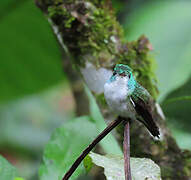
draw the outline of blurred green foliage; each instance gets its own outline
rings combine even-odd
[[[0,111],[0,119],[1,117],[0,126],[0,146],[11,146],[15,148],[20,148],[31,152],[29,153],[35,154],[41,152],[45,144],[49,138],[49,134],[53,129],[62,123],[64,119],[67,119],[67,115],[62,108],[63,106],[59,107],[60,100],[57,98],[63,98],[63,95],[60,93],[68,93],[64,89],[67,87],[58,87],[45,92],[38,95],[34,95],[30,97],[23,98],[22,100],[18,100],[7,104],[3,106],[1,106]],[[52,103],[56,103],[55,105]]]
[[[40,168],[39,172],[41,180],[52,180],[54,179],[61,180],[71,165],[75,160],[88,145],[94,138],[97,134],[96,126],[91,121],[90,117],[84,117],[86,116],[82,117],[71,120],[63,125],[62,127],[55,129],[57,130],[53,133],[51,138],[48,144],[46,145],[43,159],[43,163]],[[82,163],[77,169],[70,179],[72,180],[79,176],[84,170]]]
[[[157,73],[159,81],[159,87],[161,100],[163,100],[167,94],[176,88],[185,83],[191,74],[191,55],[190,51],[191,47],[191,38],[190,34],[191,24],[191,13],[190,9],[191,3],[190,1],[154,1],[156,2],[151,2],[138,9],[127,17],[124,27],[126,32],[126,37],[129,41],[137,38],[141,35],[144,34],[148,37],[152,44],[154,49],[154,54],[156,58],[157,62]]]
[[[76,157],[95,135],[105,127],[103,120],[94,100],[89,92],[88,93],[90,100],[90,117],[83,117],[79,119],[75,119],[73,114],[73,100],[71,96],[68,92],[69,88],[65,75],[62,71],[62,56],[58,44],[46,19],[42,14],[39,9],[35,7],[33,0],[1,0],[0,3],[0,107],[0,152],[10,161],[16,165],[19,175],[27,179],[38,179],[37,174],[43,149],[54,129],[64,122],[64,126],[57,129],[53,134],[51,139],[47,145],[44,152],[43,163],[40,169],[40,179],[54,179],[53,177],[63,174]],[[191,20],[190,1],[166,1],[162,0],[158,1],[152,1],[130,0],[126,1],[112,0],[117,12],[120,13],[119,20],[123,23],[126,39],[131,40],[137,39],[141,34],[145,34],[150,40],[153,45],[154,50],[152,55],[157,59],[157,76],[159,80],[160,98],[160,102],[167,118],[170,127],[179,144],[183,148],[187,148],[191,149],[190,142],[191,134],[190,117],[191,101],[183,99],[180,97],[191,96],[191,40],[190,32],[191,26]],[[105,152],[109,153],[120,154],[121,152],[114,138],[110,135],[103,140],[101,144]],[[61,167],[57,164],[63,161],[67,161],[67,167]],[[77,174],[83,171],[82,165]],[[63,83],[68,85],[55,86]],[[182,99],[176,102],[176,98]],[[0,180],[2,174],[0,170]]]
[[[66,86],[58,86],[43,93],[20,99],[6,104],[0,107],[0,151],[9,160],[15,164],[18,169],[19,175],[28,179],[37,179],[37,173],[42,156],[44,146],[48,142],[51,132],[57,127],[65,121],[72,116],[71,111],[71,106],[69,109],[65,108],[65,104],[61,101],[66,101],[70,94],[69,94]],[[67,105],[69,108],[69,103],[71,104],[73,102],[69,102]],[[65,94],[65,96],[62,95]]]
[[[16,168],[11,165],[6,159],[1,156],[0,157],[0,179],[5,180],[11,180],[15,178],[16,174]]]
[[[29,94],[36,93],[39,91],[47,88],[63,79],[61,60],[61,52],[58,47],[58,44],[52,32],[48,23],[45,19],[41,13],[39,9],[36,8],[34,2],[31,0],[21,1],[8,0],[1,0],[0,5],[0,47],[1,51],[0,56],[0,87],[1,91],[0,96],[0,103]]]
[[[166,97],[166,102],[165,100],[162,104],[162,108],[164,109],[165,114],[168,114],[168,118],[170,118],[170,121],[172,123],[177,126],[183,130],[188,132],[188,134],[191,130],[190,121],[191,100],[191,78],[189,78],[189,80],[182,86],[173,91]],[[171,119],[176,119],[176,121],[172,120]],[[185,96],[186,94],[186,98]]]

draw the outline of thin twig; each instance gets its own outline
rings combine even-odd
[[[130,161],[130,126],[129,121],[125,121],[124,132],[123,151],[124,149],[124,166],[125,176],[125,180],[132,180],[131,176]]]
[[[81,162],[86,156],[96,145],[98,143],[112,130],[120,123],[124,120],[120,117],[118,117],[117,120],[112,121],[99,135],[95,138],[92,142],[82,153],[76,160],[71,167],[67,172],[63,178],[62,180],[68,180],[69,178],[73,173],[79,165]]]

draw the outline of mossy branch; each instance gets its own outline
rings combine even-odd
[[[108,78],[115,64],[118,63],[128,64],[133,70],[137,81],[141,84],[150,92],[154,99],[156,99],[158,94],[156,83],[156,78],[153,72],[153,67],[154,61],[149,52],[152,49],[148,39],[144,36],[141,36],[138,40],[131,42],[125,42],[122,28],[116,20],[112,5],[110,0],[35,0],[36,4],[48,18],[60,43],[64,49],[70,56],[73,61],[72,62],[79,70],[79,72],[96,98],[99,106],[105,119],[110,120],[115,118],[109,110],[103,95],[103,84],[106,78]],[[157,104],[155,110],[155,118],[161,129],[162,136],[163,136],[161,141],[154,141],[148,134],[144,127],[138,122],[132,123],[131,138],[132,155],[138,157],[148,157],[152,159],[161,166],[163,180],[164,179],[180,180],[187,179],[191,176],[191,166],[188,161],[188,158],[191,158],[191,153],[180,150],[170,133],[161,114],[159,106]],[[118,131],[119,135],[118,141],[122,143],[123,135],[122,126]],[[96,80],[92,83],[92,79]]]

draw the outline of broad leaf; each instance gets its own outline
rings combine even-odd
[[[190,122],[190,117],[191,99],[191,77],[184,85],[171,92],[165,99],[163,103],[162,102],[162,107],[166,116],[170,119],[169,120],[168,122],[181,131],[182,130],[187,131],[187,133],[190,133],[191,129]],[[175,121],[173,120],[176,119]]]
[[[174,123],[175,122],[180,122],[178,121],[182,122],[179,120],[181,119],[169,119],[170,123],[169,124],[170,129],[171,127],[171,131],[176,140],[176,141],[181,148],[183,149],[187,149],[191,150],[191,145],[190,141],[191,139],[191,135],[190,131],[186,131],[183,129],[186,129],[181,127],[181,123],[180,124]]]
[[[0,106],[0,145],[2,150],[6,155],[10,156],[14,159],[18,174],[28,180],[29,179],[34,178],[37,173],[41,159],[42,153],[45,145],[48,141],[53,130],[68,119],[69,114],[73,107],[73,103],[71,95],[69,91],[70,90],[66,90],[67,87],[61,85],[48,91],[31,96],[25,97],[13,102],[8,103],[4,106]]]
[[[90,122],[91,121],[89,117],[80,117],[82,118],[77,118],[68,122],[64,123],[64,125],[56,130],[53,134],[52,137],[49,142],[45,148],[44,154],[43,157],[43,163],[40,168],[39,174],[41,180],[61,180],[64,175],[75,160],[82,152],[93,139],[97,134],[97,132],[94,123]],[[74,179],[81,174],[84,170],[83,164],[81,162],[81,164],[73,175],[70,179]]]
[[[93,163],[104,168],[104,173],[107,179],[108,180],[123,180],[125,179],[124,174],[124,161],[122,156],[118,156],[110,155],[104,156],[93,153],[89,153],[91,154],[89,155],[92,159]],[[145,179],[154,180],[161,180],[160,170],[159,166],[155,164],[152,160],[145,158],[131,158],[131,168],[132,180],[141,180]]]
[[[7,1],[3,0],[0,4],[3,6],[2,10],[2,16],[0,13],[0,30],[1,28],[0,39],[1,40],[0,47],[1,52],[0,55],[0,91],[1,89],[0,98],[0,103],[29,94],[38,92],[50,86],[59,82],[63,77],[62,72],[61,57],[61,53],[58,47],[58,44],[46,19],[37,7],[35,6],[34,1],[30,0],[26,1],[22,0],[12,0]]]
[[[164,112],[168,119],[168,123],[173,135],[176,139],[178,144],[181,148],[187,149],[191,149],[190,138],[191,140],[191,134],[190,117],[191,97],[191,77],[184,85],[180,87],[173,91],[167,96],[162,104],[162,109],[163,107]]]
[[[16,168],[11,165],[6,159],[1,156],[0,157],[0,179],[3,180],[14,180],[14,179],[16,175]]]
[[[69,96],[68,92],[65,87],[59,86],[43,93],[38,94],[31,96],[26,97],[16,101],[8,103],[4,106],[0,106],[0,145],[6,147],[11,147],[15,149],[21,148],[26,150],[33,154],[39,154],[42,150],[49,139],[51,132],[57,127],[64,121],[68,118],[64,110],[64,106],[60,102],[65,99],[65,96]],[[68,106],[71,106],[71,104],[68,103]]]

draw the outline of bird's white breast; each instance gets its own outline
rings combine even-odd
[[[134,111],[135,111],[130,101],[130,99],[128,96],[128,89],[127,82],[128,84],[128,79],[127,77],[123,77],[117,76],[115,81],[105,83],[104,88],[104,94],[107,102],[110,108],[117,114],[124,117],[134,117]]]

